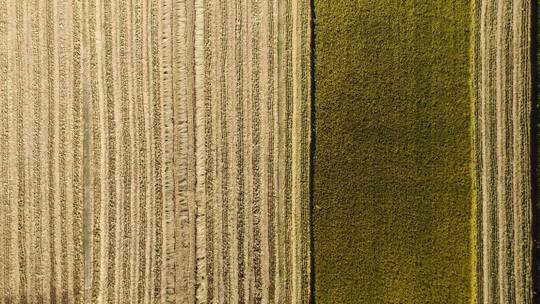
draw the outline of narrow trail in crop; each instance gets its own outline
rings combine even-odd
[[[477,0],[475,4],[474,59],[474,94],[476,178],[477,201],[476,206],[476,245],[477,299],[478,303],[532,303],[531,274],[531,218],[530,141],[531,89],[530,58],[530,1],[524,0],[511,2],[505,1],[487,1]]]
[[[0,51],[0,216],[3,220],[0,228],[0,303],[308,303],[310,296],[309,191],[311,7],[308,0],[268,1],[166,0],[72,1],[62,0],[0,1]]]

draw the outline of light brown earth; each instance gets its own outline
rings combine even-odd
[[[474,97],[474,139],[476,163],[476,260],[477,303],[532,303],[531,262],[531,206],[530,125],[531,105],[530,36],[531,2],[527,0],[507,1],[502,0],[494,1],[476,0],[475,8],[473,87]]]
[[[0,219],[0,303],[307,303],[310,297],[309,218],[310,72],[310,6],[308,0],[239,1],[197,0],[81,0],[0,0],[0,57]]]

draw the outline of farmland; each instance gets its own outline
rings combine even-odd
[[[468,303],[473,293],[472,237],[471,84],[471,53],[470,40],[472,3],[468,1],[343,1],[315,0],[315,15],[316,145],[314,183],[314,224],[315,290],[317,303]]]
[[[1,0],[0,5],[0,137],[0,303],[307,303],[310,297],[309,170],[311,78],[310,69],[310,5],[306,0],[270,1],[135,0],[131,1]]]
[[[531,52],[530,37],[531,3],[527,1],[516,1],[511,4],[505,1],[488,2],[478,0],[475,5],[473,82],[474,106],[474,126],[476,209],[475,215],[476,231],[475,239],[477,303],[533,303],[531,268],[532,239],[531,232],[531,188],[532,184],[531,177]]]

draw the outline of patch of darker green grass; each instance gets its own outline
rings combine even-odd
[[[316,140],[314,187],[315,299],[317,304],[336,303],[467,303],[471,296],[471,213],[470,64],[471,1],[414,0],[410,1],[376,0],[315,0],[316,45],[315,52],[316,106]]]

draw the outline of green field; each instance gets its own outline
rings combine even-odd
[[[441,1],[345,0],[341,1],[315,0],[316,44],[315,48],[316,110],[316,148],[314,190],[315,293],[317,304],[337,303],[469,303],[472,293],[471,218],[471,149],[470,42],[471,2],[464,0]]]

